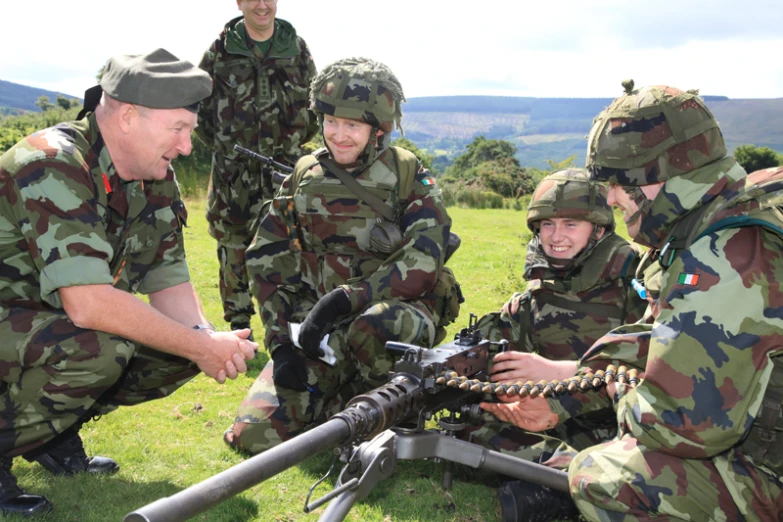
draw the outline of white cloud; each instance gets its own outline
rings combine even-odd
[[[319,67],[344,56],[364,55],[387,63],[399,76],[409,97],[457,94],[487,94],[552,97],[612,97],[621,93],[620,80],[632,76],[638,85],[666,83],[682,88],[699,88],[704,94],[721,94],[736,98],[783,98],[783,36],[779,36],[778,21],[783,18],[783,3],[778,0],[745,0],[738,9],[735,0],[691,0],[687,2],[607,0],[551,0],[543,3],[526,0],[494,0],[487,2],[460,0],[432,0],[387,4],[363,0],[342,0],[328,4],[314,0],[279,0],[278,15],[292,22],[307,41]],[[94,82],[96,70],[113,54],[146,52],[160,46],[195,63],[228,20],[240,14],[234,1],[192,0],[188,3],[145,0],[127,3],[78,0],[69,4],[40,0],[33,4],[2,2],[0,17],[4,22],[4,42],[13,42],[0,57],[0,79],[79,95]]]

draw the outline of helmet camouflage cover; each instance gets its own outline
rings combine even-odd
[[[595,118],[588,139],[587,165],[594,180],[616,183],[623,186],[637,186],[653,184],[696,169],[726,156],[727,150],[718,123],[695,90],[684,91],[668,86],[652,86],[633,90],[633,80],[627,80],[622,83],[627,93],[616,99]]]
[[[365,122],[376,128],[381,128],[387,133],[392,131],[395,125],[402,133],[401,122],[402,115],[401,103],[406,101],[400,82],[389,68],[382,63],[365,58],[347,58],[333,63],[326,67],[313,79],[310,92],[311,110],[320,116],[327,114],[332,116]]]
[[[570,218],[584,220],[610,229],[614,229],[614,218],[612,210],[607,201],[607,188],[600,183],[592,180],[584,169],[571,168],[553,173],[544,178],[538,185],[532,196],[528,207],[527,222],[529,228],[535,232],[535,223],[544,219],[561,218]]]

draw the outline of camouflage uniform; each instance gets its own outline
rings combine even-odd
[[[781,440],[777,435],[783,427],[779,414],[783,392],[783,321],[779,280],[783,271],[783,221],[780,216],[783,169],[772,169],[748,175],[727,153],[717,123],[696,94],[667,87],[652,87],[633,91],[628,85],[628,94],[615,101],[593,124],[588,159],[595,177],[631,188],[666,181],[656,199],[641,204],[641,226],[635,240],[654,247],[653,263],[644,272],[658,282],[658,311],[654,324],[626,326],[606,336],[585,355],[584,364],[594,370],[613,362],[641,370],[643,378],[635,389],[621,384],[613,400],[619,427],[618,438],[580,453],[569,468],[571,492],[581,513],[589,520],[777,520],[783,515]],[[549,402],[563,419],[602,406],[609,401],[603,391]]]
[[[234,446],[255,454],[293,437],[341,410],[349,398],[386,382],[393,363],[384,348],[386,341],[398,341],[432,347],[445,320],[434,289],[444,264],[444,254],[451,223],[436,182],[410,152],[393,147],[377,149],[372,137],[359,167],[350,173],[363,187],[399,212],[397,221],[403,240],[390,254],[381,254],[371,241],[371,233],[379,218],[373,207],[344,185],[324,163],[331,155],[326,150],[301,158],[264,216],[247,255],[254,291],[262,307],[266,346],[270,353],[293,342],[288,324],[302,322],[320,298],[341,287],[350,299],[350,312],[329,332],[328,344],[336,354],[335,366],[299,354],[306,363],[308,391],[298,392],[273,383],[273,362],[269,362],[240,405],[232,435]],[[355,81],[351,75],[344,96],[359,93],[352,107],[369,103],[367,110],[344,116],[340,88],[316,99],[333,101],[330,114],[351,119],[371,118],[373,131],[384,122],[393,121],[402,95],[386,96],[390,80]],[[402,166],[412,162],[418,166],[408,194],[399,193]],[[322,74],[326,84],[344,78],[328,67]],[[381,109],[365,96],[375,91],[377,103],[389,105]],[[361,59],[359,63],[376,67],[384,74],[385,66]],[[319,92],[319,76],[314,83],[313,92]],[[374,117],[379,114],[385,115],[380,122]]]
[[[535,234],[527,249],[524,278],[527,282],[526,291],[515,293],[499,312],[490,313],[479,320],[478,327],[491,341],[509,340],[509,349],[534,353],[552,360],[578,360],[595,341],[614,328],[641,319],[647,304],[632,288],[630,283],[639,262],[638,253],[629,243],[614,232],[614,217],[606,201],[606,188],[596,183],[588,183],[587,173],[578,169],[570,169],[548,176],[535,191],[528,214],[528,225]],[[508,424],[499,422],[487,412],[483,426],[472,434],[471,438],[493,448],[525,459],[544,462],[553,467],[566,468],[575,452],[608,439],[614,435],[614,413],[608,412],[590,414],[592,418],[573,419],[546,434],[547,440],[539,445],[540,437]],[[604,235],[597,241],[593,241],[573,260],[564,267],[554,267],[540,245],[537,222],[553,217],[573,217],[606,227]]]
[[[189,281],[181,228],[187,217],[172,170],[163,181],[123,182],[116,171],[92,113],[86,118],[39,131],[18,143],[0,158],[0,337],[4,338],[0,358],[3,410],[0,431],[0,455],[20,455],[51,439],[91,415],[109,412],[120,405],[130,405],[166,396],[197,374],[199,369],[190,361],[140,346],[122,337],[76,327],[64,312],[58,289],[75,285],[108,284],[128,292],[151,293]]]
[[[218,38],[205,53],[200,65],[214,80],[213,94],[201,104],[196,132],[213,151],[212,170],[207,206],[209,233],[218,241],[219,284],[226,322],[248,322],[254,311],[248,287],[245,250],[251,241],[262,204],[274,195],[270,172],[266,172],[259,161],[233,151],[235,143],[286,164],[294,165],[301,154],[301,146],[313,138],[317,131],[317,120],[308,110],[308,87],[315,73],[315,67],[308,48],[290,23],[277,18],[271,46],[265,55],[248,36],[242,16],[228,22]]]

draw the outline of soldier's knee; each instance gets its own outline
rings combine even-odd
[[[236,450],[252,454],[257,454],[272,448],[294,436],[288,430],[284,430],[275,429],[270,421],[256,423],[236,422],[228,429],[224,435],[224,441],[231,447]]]
[[[87,372],[100,377],[100,382],[107,383],[115,383],[122,375],[140,346],[128,340],[109,333],[96,331],[90,331],[74,337],[69,343],[61,343],[61,345],[74,343],[74,350],[65,349],[71,353],[64,364],[69,368],[75,371]],[[93,384],[99,384],[98,380]]]

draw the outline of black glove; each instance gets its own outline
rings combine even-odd
[[[304,361],[293,345],[285,343],[279,346],[272,352],[273,366],[273,381],[275,385],[296,391],[304,391],[308,390],[307,381],[307,374]]]
[[[350,299],[343,288],[337,288],[324,296],[317,302],[301,325],[298,342],[303,351],[311,357],[317,358],[325,354],[319,346],[323,338],[331,329],[338,316],[350,314],[351,308]]]

